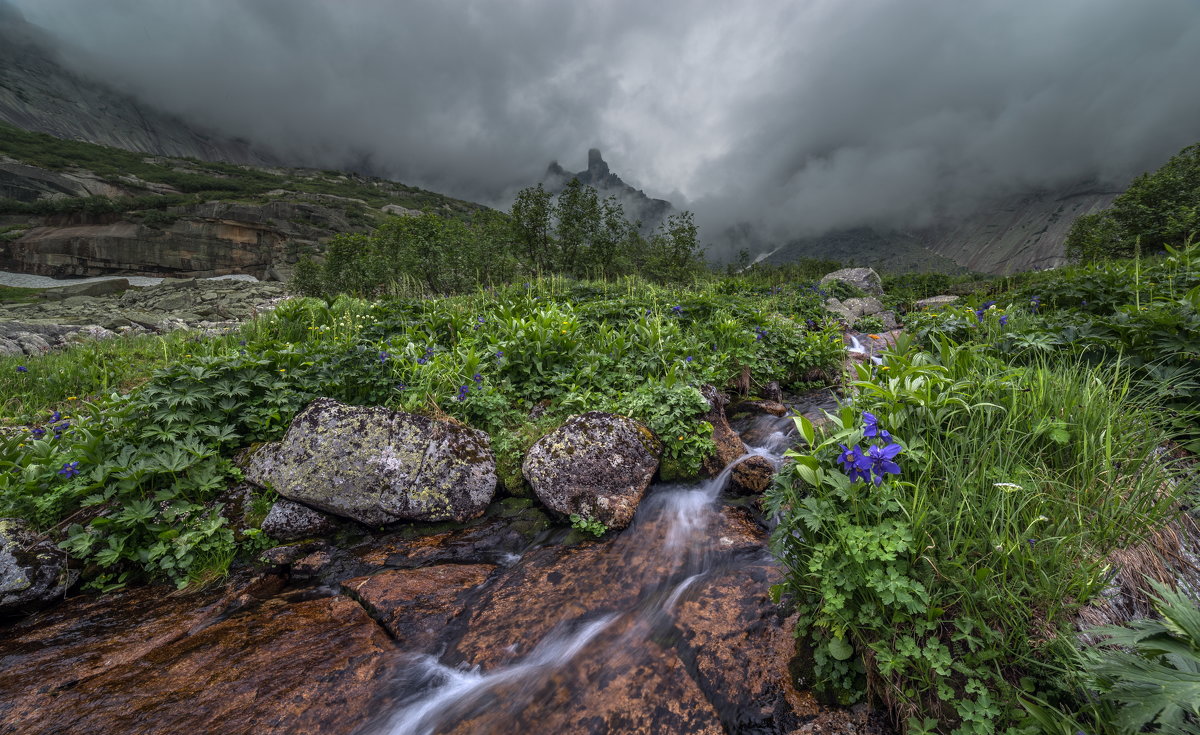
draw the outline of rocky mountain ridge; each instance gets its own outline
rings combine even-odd
[[[550,162],[542,183],[553,195],[561,192],[572,179],[577,179],[583,184],[595,188],[601,197],[614,196],[624,207],[626,217],[632,221],[640,221],[645,231],[651,230],[676,210],[669,201],[649,197],[645,192],[626,183],[616,174],[611,171],[609,165],[604,161],[600,149],[593,148],[588,151],[588,167],[582,171],[572,173],[567,171],[556,161]]]

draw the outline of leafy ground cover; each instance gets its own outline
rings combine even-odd
[[[738,283],[726,287],[664,288],[633,279],[613,283],[544,279],[518,285],[439,299],[370,301],[344,296],[331,301],[298,297],[226,337],[201,338],[181,332],[163,337],[89,343],[37,358],[0,357],[0,391],[10,398],[0,409],[8,425],[0,441],[0,515],[28,518],[40,528],[66,535],[65,548],[91,564],[93,587],[108,588],[144,578],[166,578],[182,585],[224,570],[238,552],[252,551],[265,541],[257,533],[235,531],[221,514],[220,495],[240,475],[229,459],[241,447],[280,436],[294,414],[313,397],[326,396],[355,404],[380,405],[459,420],[490,433],[503,481],[511,494],[525,493],[518,465],[527,446],[570,414],[591,410],[613,410],[645,421],[667,445],[664,472],[693,477],[703,457],[712,449],[700,384],[724,386],[747,371],[756,386],[774,380],[796,389],[828,381],[835,373],[844,352],[838,327],[824,318],[819,290],[807,284],[781,292]]]

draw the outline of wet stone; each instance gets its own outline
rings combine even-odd
[[[482,584],[495,569],[493,565],[464,565],[448,564],[407,570],[389,570],[374,575],[347,580],[341,583],[342,591],[358,601],[396,640],[399,647],[407,652],[430,651],[440,642],[449,623],[463,611],[468,591]]]
[[[339,526],[334,518],[324,513],[287,499],[282,499],[275,502],[262,523],[261,529],[268,537],[281,541],[289,541],[326,535],[336,532]]]
[[[775,473],[775,466],[767,458],[760,456],[752,456],[738,463],[731,472],[729,489],[734,493],[744,495],[759,495],[766,491],[772,483]]]

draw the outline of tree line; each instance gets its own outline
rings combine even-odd
[[[563,275],[578,278],[613,278],[631,274],[662,282],[688,280],[704,268],[692,212],[684,211],[671,215],[646,236],[642,232],[642,222],[629,220],[616,197],[601,198],[597,190],[574,179],[555,197],[540,184],[520,191],[508,214],[491,210],[476,210],[467,220],[446,218],[430,211],[414,216],[391,218],[370,234],[343,234],[332,238],[320,263],[308,257],[299,262],[292,286],[300,294],[323,296],[346,293],[362,296],[417,292],[447,294],[544,275]]]

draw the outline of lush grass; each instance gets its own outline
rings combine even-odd
[[[26,303],[34,300],[41,289],[6,286],[0,285],[0,303]]]
[[[871,691],[909,732],[999,733],[1025,719],[1017,695],[1035,692],[1049,699],[1074,696],[1057,678],[1065,665],[1057,636],[1068,635],[1073,612],[1098,594],[1106,583],[1105,557],[1117,546],[1131,544],[1171,512],[1176,498],[1164,489],[1165,469],[1153,454],[1163,437],[1155,411],[1132,393],[1127,372],[1069,364],[1008,365],[976,346],[957,347],[943,339],[932,352],[909,347],[889,357],[882,369],[861,368],[854,409],[846,408],[809,451],[782,473],[769,501],[783,518],[772,539],[789,572],[781,591],[792,595],[801,614],[800,633],[813,640],[817,678],[844,702]],[[845,446],[887,445],[894,440],[904,448],[895,459],[902,471],[879,484],[851,481],[837,461]],[[862,412],[870,411],[894,439],[868,438]]]

